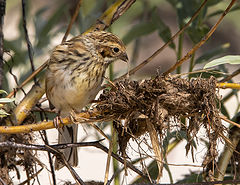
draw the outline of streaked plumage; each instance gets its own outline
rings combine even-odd
[[[61,117],[69,116],[71,111],[80,112],[82,108],[92,101],[100,90],[104,74],[106,69],[110,63],[118,59],[126,61],[128,60],[125,47],[122,41],[117,37],[111,33],[102,31],[96,31],[75,37],[55,47],[50,57],[46,73],[46,94],[48,99],[55,107],[59,112]],[[64,127],[63,132],[59,134],[59,143],[63,143],[76,142],[77,137],[77,128],[69,127]],[[77,149],[72,150],[65,150],[63,153],[72,166],[77,166]],[[77,124],[72,126],[77,127]]]

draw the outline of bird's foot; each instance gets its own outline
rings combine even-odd
[[[78,122],[77,115],[75,111],[73,109],[70,113],[69,117],[72,122],[74,123]]]
[[[53,120],[53,121],[55,128],[57,128],[58,129],[63,127],[63,122],[60,116],[56,116]]]

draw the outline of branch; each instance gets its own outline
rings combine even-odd
[[[217,86],[219,88],[226,89],[227,88],[236,89],[240,89],[240,84],[236,83],[218,83]]]
[[[2,89],[3,77],[4,79],[3,72],[3,52],[4,54],[3,43],[4,39],[3,30],[4,19],[6,4],[6,0],[0,0],[0,89]]]
[[[17,143],[8,141],[4,142],[0,142],[0,147],[9,147],[21,149],[37,150],[46,151],[50,152],[56,155],[59,153],[55,150],[70,148],[68,147],[92,147],[92,146],[97,148],[100,149],[106,153],[108,153],[108,149],[100,143],[100,142],[104,140],[103,138],[102,140],[100,140],[92,142],[88,142],[72,143],[63,144],[51,145],[43,145],[27,144]],[[135,167],[129,162],[126,162],[127,167],[128,167],[135,172],[144,178],[148,179],[147,178],[142,172]],[[123,159],[116,154],[112,153],[111,152],[111,156],[123,164],[124,164],[124,159]]]

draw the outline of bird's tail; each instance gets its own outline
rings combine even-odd
[[[70,126],[65,126],[61,128],[59,128],[58,142],[59,144],[70,143],[76,143],[77,141],[78,124],[74,124]],[[70,165],[74,167],[78,165],[78,156],[77,147],[70,147],[72,148],[63,149],[62,151],[66,160]],[[57,170],[61,169],[64,165],[60,159],[56,158],[55,163],[55,169]]]

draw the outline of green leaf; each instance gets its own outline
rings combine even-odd
[[[225,56],[214,60],[208,63],[204,66],[204,69],[216,66],[223,64],[240,64],[240,55],[227,55],[229,56]]]
[[[0,110],[0,117],[5,117],[1,115],[5,115],[6,116],[11,114],[8,114],[5,110],[1,109]]]
[[[187,32],[189,36],[194,43],[198,43],[207,33],[209,31],[209,27],[206,25],[202,25],[197,27],[192,26],[187,29]]]
[[[157,13],[157,11],[154,11],[152,15],[153,24],[154,23],[155,23],[158,29],[159,36],[160,36],[165,43],[169,41],[170,40],[172,36],[170,28],[162,21],[160,17]],[[172,42],[169,46],[171,47],[169,48],[175,49],[176,47],[174,43]]]
[[[152,22],[142,22],[132,27],[130,31],[124,36],[122,40],[123,40],[123,41],[126,45],[137,38],[142,37],[140,36],[146,35],[151,33],[157,29],[157,26]]]
[[[0,98],[0,103],[9,103],[15,101],[15,98]]]
[[[4,90],[0,90],[0,94],[6,94],[8,93]]]
[[[216,56],[221,54],[227,51],[227,50],[230,46],[230,44],[229,43],[225,43],[225,44],[219,46],[209,51],[204,52],[204,54],[198,58],[196,59],[195,64],[198,64],[206,62],[210,60],[211,58],[216,57]]]

